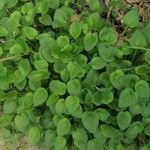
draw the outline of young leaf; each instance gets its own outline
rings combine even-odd
[[[130,45],[134,47],[134,46],[137,47],[146,47],[147,45],[147,41],[145,37],[140,30],[137,30],[134,32],[133,33],[131,36],[130,41]]]
[[[35,92],[33,96],[33,104],[35,107],[41,105],[42,104],[47,100],[48,94],[47,90],[44,88],[38,88]]]
[[[83,113],[82,119],[82,123],[85,128],[91,133],[95,133],[97,129],[99,122],[99,121],[98,117],[96,113],[91,111],[87,111]]]
[[[78,110],[76,109],[80,106],[79,102],[79,98],[76,96],[68,96],[65,102],[65,105],[69,114],[71,114],[76,110]]]
[[[85,50],[88,51],[92,50],[96,45],[98,41],[98,37],[97,33],[92,33],[91,32],[87,33],[84,37],[83,42]]]
[[[60,95],[64,95],[66,91],[66,84],[58,80],[52,80],[49,85],[50,90],[53,94]]]
[[[133,92],[135,91],[131,88],[127,88],[123,90],[120,95],[119,100],[119,107],[125,108],[133,105],[137,103],[138,101],[138,96],[137,92]]]
[[[57,136],[55,140],[55,145],[54,143],[55,150],[64,150],[64,148],[66,144],[66,139],[62,136]]]
[[[106,66],[106,62],[104,61],[99,57],[94,57],[94,59],[93,57],[91,61],[92,65],[92,68],[96,70],[99,70],[105,67]]]
[[[18,64],[18,69],[21,73],[22,75],[26,76],[30,73],[31,69],[29,60],[27,59],[21,59]]]
[[[8,100],[4,102],[4,114],[10,114],[14,113],[17,107],[17,103],[15,101],[11,100]]]
[[[81,84],[79,80],[77,79],[73,79],[75,80],[70,80],[67,84],[67,89],[69,94],[72,95],[79,95],[81,91]]]
[[[99,9],[100,7],[100,2],[97,0],[88,0],[88,4],[91,10],[95,11]]]
[[[24,26],[22,30],[23,34],[27,39],[31,40],[35,39],[35,38],[38,34],[37,30],[36,30],[33,28],[28,26]]]
[[[41,131],[39,127],[35,126],[30,128],[28,134],[28,138],[27,136],[29,143],[30,143],[34,145],[38,143],[41,137]]]
[[[137,27],[139,24],[139,13],[137,9],[133,9],[131,10],[125,14],[124,18],[123,16],[123,21],[125,25],[131,28]]]
[[[123,112],[119,112],[117,116],[117,121],[118,125],[121,130],[124,130],[129,127],[129,126],[131,122],[131,114],[129,112],[125,111]]]
[[[58,122],[57,127],[57,133],[60,137],[61,136],[68,134],[68,133],[70,130],[71,126],[70,121],[66,118],[64,118]]]
[[[24,132],[26,128],[29,124],[29,118],[24,114],[20,114],[22,115],[17,115],[15,118],[15,122],[14,120],[15,124],[15,125],[18,131]]]
[[[141,100],[149,100],[150,94],[150,89],[149,85],[146,81],[142,80],[138,82],[135,84],[135,91],[136,91],[138,95]]]
[[[75,39],[76,39],[80,36],[82,28],[81,22],[80,24],[78,21],[74,21],[71,25],[69,29],[69,32],[71,36]]]
[[[56,112],[59,114],[63,114],[66,110],[65,104],[65,100],[63,99],[59,99],[56,104]]]
[[[0,25],[0,37],[4,37],[8,35],[8,32],[6,28]]]

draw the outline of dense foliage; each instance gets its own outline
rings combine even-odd
[[[129,9],[123,1],[112,0],[108,8],[98,0],[0,0],[0,111],[0,136],[6,140],[7,148],[11,150],[16,150],[19,144],[19,138],[25,135],[30,143],[45,148],[57,150],[66,150],[69,148],[83,150],[146,150],[150,149],[150,80],[149,76],[150,72],[150,20],[146,23],[141,23],[137,8]],[[116,8],[124,10],[125,14],[117,27],[114,23],[117,17]]]

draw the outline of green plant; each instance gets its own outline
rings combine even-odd
[[[106,14],[103,3],[96,0],[88,0],[84,1],[80,0],[19,0],[0,0],[0,106],[1,110],[0,123],[0,137],[4,138],[8,144],[7,148],[11,150],[19,148],[19,140],[21,136],[26,136],[29,143],[48,149],[61,150],[66,150],[69,146],[73,149],[86,150],[116,150],[137,149],[146,150],[150,149],[150,80],[149,76],[150,70],[150,20],[146,23],[140,22],[138,11],[136,8],[125,10],[126,14],[122,17],[122,28],[125,30],[120,33],[112,24],[111,21],[115,15],[113,13],[112,18],[105,18]],[[110,4],[111,8],[120,8],[122,3],[112,0]],[[129,40],[124,40],[124,35]]]

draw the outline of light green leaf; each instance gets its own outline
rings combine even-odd
[[[59,96],[54,94],[53,94],[49,96],[47,101],[46,105],[50,107],[50,106],[54,106],[57,102],[59,98]]]
[[[61,0],[47,0],[48,2],[48,4],[49,8],[53,9],[57,9],[59,6],[59,1]]]
[[[35,107],[41,105],[42,104],[47,100],[48,94],[47,90],[45,88],[39,87],[41,88],[38,88],[35,92],[33,96],[33,104]]]
[[[0,37],[4,37],[8,35],[8,32],[6,28],[0,25]]]
[[[64,95],[66,91],[66,84],[58,80],[55,80],[51,81],[49,85],[50,91],[54,94],[60,95]]]
[[[59,99],[56,104],[56,112],[59,114],[63,114],[66,110],[65,104],[65,100],[63,99]]]
[[[85,50],[88,51],[92,50],[96,45],[98,41],[98,37],[97,33],[92,33],[90,32],[88,33],[84,36],[83,43]]]
[[[72,95],[79,95],[81,91],[81,84],[79,80],[77,79],[73,79],[75,80],[70,80],[67,84],[67,89],[69,94]]]
[[[137,30],[133,32],[133,35],[132,33],[129,43],[130,41],[130,45],[134,47],[134,46],[137,47],[146,47],[148,43],[147,42],[146,38],[145,37],[140,30]]]
[[[133,92],[135,91],[131,88],[128,88],[124,89],[121,93],[119,97],[119,107],[125,108],[133,105],[137,103],[138,101],[138,96],[137,92]]]
[[[7,114],[11,114],[15,112],[17,105],[18,104],[14,101],[12,100],[8,100],[4,102],[4,113]]]
[[[60,137],[61,136],[68,134],[68,133],[70,130],[71,126],[70,121],[66,118],[64,118],[58,122],[57,127],[57,133]]]
[[[146,81],[142,80],[138,82],[135,84],[135,91],[136,91],[138,95],[141,100],[149,100],[150,94],[150,89],[149,85]]]
[[[123,21],[125,25],[131,28],[133,28],[139,26],[139,14],[138,9],[133,9],[131,10],[125,14],[124,18],[123,16]]]
[[[78,110],[76,109],[80,106],[79,101],[80,101],[78,97],[76,96],[68,96],[65,102],[65,105],[69,114],[71,114],[76,110]]]
[[[129,112],[125,111],[123,112],[119,112],[117,116],[117,121],[118,125],[121,130],[124,130],[129,127],[129,126],[131,122],[131,114]]]
[[[43,24],[48,26],[52,24],[52,19],[50,15],[46,14],[42,15],[40,18],[39,16],[39,21]]]
[[[80,24],[78,21],[74,21],[71,25],[69,29],[69,32],[71,36],[75,39],[76,39],[80,36],[82,28],[81,22]]]
[[[82,123],[85,128],[91,133],[95,133],[97,129],[99,122],[99,120],[97,114],[95,112],[87,111],[83,113],[82,119]]]
[[[95,11],[99,9],[100,8],[100,4],[99,0],[88,0],[88,4],[91,10]]]
[[[41,137],[41,129],[39,127],[35,126],[33,128],[32,126],[29,130],[27,140],[28,138],[28,142],[34,145],[38,143]]]
[[[29,124],[29,118],[24,114],[20,114],[22,115],[17,115],[15,118],[15,122],[14,120],[15,124],[15,125],[18,131],[24,132],[26,128]]]
[[[26,76],[30,73],[31,69],[29,60],[27,59],[21,59],[18,64],[18,69],[21,73],[22,75]]]
[[[94,59],[93,57],[91,61],[92,65],[92,68],[96,70],[99,70],[105,67],[106,66],[106,62],[104,61],[99,57],[94,57]]]
[[[66,139],[62,136],[57,136],[55,140],[55,142],[54,146],[55,150],[64,150],[64,148],[66,144]]]
[[[23,26],[22,31],[23,34],[27,39],[31,40],[35,39],[35,38],[38,34],[37,30],[34,29],[34,28],[27,26]]]

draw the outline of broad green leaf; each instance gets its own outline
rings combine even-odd
[[[133,9],[131,10],[125,14],[125,16],[123,18],[123,23],[127,26],[131,28],[133,28],[139,26],[139,14],[138,9]]]
[[[65,100],[63,99],[59,99],[56,104],[56,112],[59,114],[63,114],[66,110],[65,104]]]
[[[144,133],[149,136],[150,136],[150,124],[146,126],[144,130]]]
[[[62,136],[57,136],[55,140],[55,142],[54,146],[55,150],[64,150],[64,148],[66,144],[66,139]]]
[[[50,91],[54,94],[60,95],[64,95],[66,91],[66,84],[58,80],[52,80],[49,85]]]
[[[6,6],[7,8],[11,8],[15,6],[16,4],[17,6],[18,0],[5,0],[6,2]]]
[[[40,18],[39,16],[39,21],[43,24],[48,26],[52,24],[52,19],[50,15],[46,14],[42,15]]]
[[[79,101],[80,101],[78,97],[76,96],[68,96],[65,102],[65,107],[66,105],[67,111],[70,115],[71,114],[76,110],[78,110],[76,109],[80,106]]]
[[[140,75],[145,75],[150,73],[150,67],[146,65],[140,65],[135,68],[135,72]]]
[[[103,43],[99,43],[98,46],[98,51],[101,58],[106,62],[112,62],[114,59],[114,55],[113,51],[111,47]]]
[[[82,30],[82,26],[80,22],[76,21],[74,21],[71,25],[69,29],[69,32],[71,36],[75,39],[77,39],[80,35]]]
[[[55,141],[55,135],[54,131],[50,130],[46,130],[44,138],[45,139],[44,143],[46,146],[46,147],[50,148],[54,145]]]
[[[67,82],[67,89],[69,94],[72,95],[79,95],[81,91],[81,84],[79,80],[78,79],[74,79]]]
[[[28,142],[34,145],[38,143],[41,137],[41,129],[39,127],[35,126],[33,128],[32,126],[29,130],[27,140],[28,138]]]
[[[125,111],[123,112],[119,112],[117,116],[117,121],[118,125],[121,130],[124,130],[130,126],[131,120],[131,114],[129,112]]]
[[[24,114],[20,114],[22,115],[17,115],[15,118],[14,123],[15,121],[15,125],[18,131],[24,132],[26,128],[29,124],[29,118]]]
[[[44,103],[47,99],[48,95],[48,93],[46,89],[41,87],[42,88],[38,88],[35,92],[33,96],[33,104],[35,107],[40,105]]]
[[[96,146],[94,140],[91,140],[87,142],[87,150],[92,150],[90,149],[95,150],[96,150]]]
[[[96,70],[99,70],[105,67],[106,66],[106,62],[102,60],[103,59],[99,57],[95,57],[91,60],[92,66],[92,68]]]
[[[70,39],[66,36],[59,36],[57,39],[57,45],[61,48],[63,48],[70,43]]]
[[[97,0],[88,0],[88,4],[91,10],[95,11],[99,9],[100,7],[100,2]]]
[[[99,119],[96,113],[95,112],[87,111],[83,113],[82,119],[82,123],[85,128],[91,133],[95,133],[97,129],[99,123]]]
[[[40,71],[44,70],[47,70],[48,68],[48,63],[44,60],[36,60],[34,63],[34,65],[37,70],[42,70]]]
[[[59,1],[61,0],[47,0],[48,2],[48,4],[49,8],[53,9],[57,9],[59,6]]]
[[[86,143],[88,139],[88,136],[86,132],[83,128],[78,128],[80,129],[75,129],[77,130],[73,131],[72,136],[74,140],[74,141],[78,141],[82,143]]]
[[[55,105],[57,102],[59,98],[59,96],[54,94],[53,94],[48,97],[46,105],[50,107]]]
[[[130,126],[125,133],[125,136],[129,138],[130,139],[135,139],[136,138],[138,134],[142,132],[144,128],[141,122],[137,121],[138,122],[133,122]]]
[[[33,28],[28,26],[24,26],[22,30],[22,32],[25,37],[30,40],[34,40],[38,34],[37,30],[36,30]]]
[[[8,35],[8,32],[6,28],[0,25],[0,37],[4,37]]]
[[[101,125],[102,134],[106,137],[109,138],[118,138],[118,139],[122,136],[120,132],[115,128],[104,124],[105,125]]]
[[[138,95],[141,100],[149,100],[150,94],[150,89],[149,85],[146,81],[142,80],[138,82],[135,84],[135,91],[136,91]]]
[[[147,51],[144,55],[145,62],[146,61],[149,65],[150,61],[150,52]]]
[[[57,127],[57,133],[60,137],[61,136],[68,134],[68,133],[70,130],[71,126],[70,121],[66,118],[64,118],[58,122]]]
[[[12,122],[12,116],[10,115],[1,115],[0,118],[0,127],[5,127],[10,126],[11,120]]]
[[[138,96],[137,92],[133,92],[135,91],[131,88],[128,88],[124,89],[121,93],[119,97],[119,105],[118,103],[119,107],[124,108],[131,106],[137,103],[138,101]]]
[[[18,64],[18,69],[21,73],[22,75],[26,76],[30,73],[31,69],[29,60],[27,59],[21,59]]]
[[[114,45],[117,41],[117,35],[113,29],[112,28],[104,27],[101,31],[100,29],[99,38],[100,40],[104,42],[107,42],[107,44]]]
[[[110,114],[107,110],[102,108],[99,108],[95,110],[96,113],[99,118],[99,120],[104,121],[104,122],[107,121],[110,115]]]
[[[136,30],[135,33],[134,31],[130,38],[130,42],[129,40],[130,44],[130,45],[134,47],[134,46],[137,47],[146,47],[147,45],[147,41],[145,37],[140,30]]]
[[[8,100],[4,102],[4,114],[10,114],[14,113],[17,107],[17,103],[15,101],[11,100]]]
[[[85,50],[88,51],[92,50],[96,45],[98,41],[98,37],[97,33],[92,33],[91,32],[87,33],[84,37],[83,42]]]

